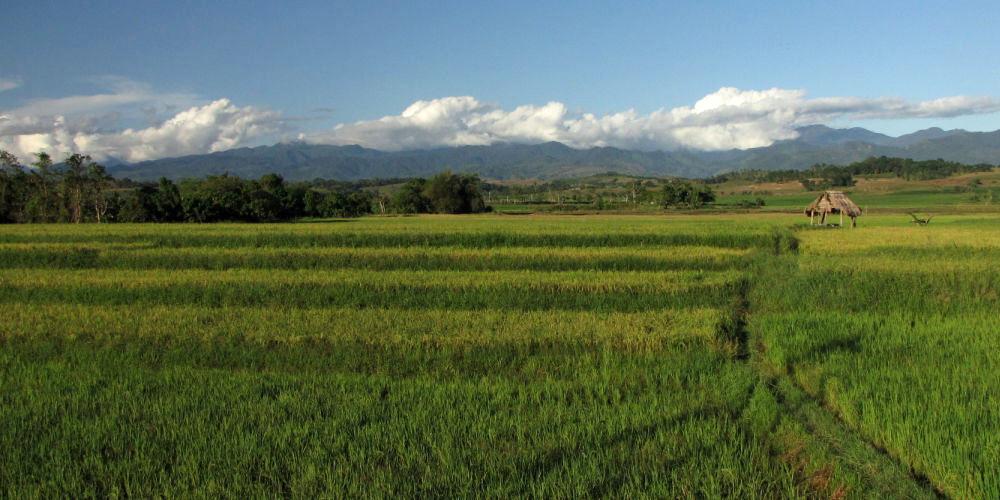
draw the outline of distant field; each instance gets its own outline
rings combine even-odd
[[[891,176],[875,177],[857,177],[855,186],[834,189],[850,192],[850,198],[866,211],[884,211],[895,212],[912,210],[923,211],[942,210],[952,212],[994,212],[999,208],[1000,198],[989,201],[982,199],[986,190],[1000,190],[1000,169],[992,172],[957,175],[941,179],[927,180],[905,180]],[[745,184],[732,183],[716,186],[719,192],[718,203],[723,205],[763,198],[766,204],[763,210],[780,211],[803,210],[820,192],[807,192],[798,181],[779,183]]]
[[[801,216],[758,213],[747,215],[591,216],[422,216],[272,225],[32,225],[0,227],[0,300],[5,316],[0,336],[0,490],[11,496],[314,496],[326,493],[354,496],[534,496],[804,497],[813,496],[991,497],[1000,495],[998,322],[1000,218],[991,214],[942,216],[926,227],[911,227],[906,216],[863,217],[857,230],[808,230]]]
[[[879,212],[932,211],[937,210],[970,212],[971,211],[997,211],[997,205],[974,201],[972,193],[920,190],[885,193],[860,192],[849,188],[838,188],[848,192],[851,199],[866,212]],[[734,204],[744,200],[748,201],[759,197],[766,201],[762,211],[801,211],[818,196],[820,192],[804,193],[751,195],[728,195],[719,197],[718,204]]]
[[[958,175],[940,179],[926,180],[906,180],[893,176],[857,177],[855,186],[832,188],[844,191],[867,213],[904,213],[909,211],[950,213],[995,212],[1000,210],[1000,170]],[[647,189],[652,196],[639,203],[627,203],[622,201],[630,184],[630,178],[599,178],[606,182],[605,203],[600,208],[594,203],[554,203],[556,198],[563,195],[567,199],[580,193],[573,190],[555,191],[534,195],[539,199],[550,200],[544,203],[503,203],[503,197],[490,205],[499,214],[512,217],[546,213],[581,214],[600,212],[612,214],[656,214],[691,211],[683,209],[663,209],[656,199],[661,189],[658,185]],[[694,212],[800,212],[819,195],[821,191],[806,191],[799,181],[749,184],[745,182],[730,181],[722,184],[711,184],[717,200],[711,207],[704,207]],[[758,200],[764,200],[764,206],[758,208],[753,205]]]

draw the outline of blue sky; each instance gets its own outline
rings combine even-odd
[[[953,2],[928,5],[916,2],[690,2],[351,2],[6,2],[0,38],[0,90],[0,111],[23,125],[18,131],[42,133],[28,126],[28,114],[64,115],[70,133],[104,133],[156,124],[191,106],[203,106],[224,97],[235,111],[251,107],[276,125],[250,139],[211,142],[210,148],[302,136],[328,140],[371,139],[378,146],[404,136],[415,146],[462,142],[462,135],[415,138],[412,128],[374,136],[370,127],[337,137],[327,133],[335,124],[397,116],[415,101],[470,95],[477,101],[459,112],[480,117],[498,109],[508,112],[525,105],[541,107],[554,100],[564,106],[562,118],[591,113],[599,118],[632,109],[638,116],[689,106],[722,88],[763,91],[773,88],[804,91],[800,98],[895,98],[910,105],[951,96],[1000,99],[1000,2]],[[859,125],[895,135],[930,126],[984,130],[1000,129],[1000,115],[988,100],[952,112],[828,113],[819,118],[836,126]],[[60,113],[61,98],[117,94],[124,89],[143,96]],[[661,142],[647,137],[637,142],[653,147],[757,144],[723,139],[687,143],[676,137]],[[471,142],[519,136],[490,134],[473,136]],[[617,145],[618,139],[585,135],[590,140]],[[761,135],[763,141],[783,138],[778,132]],[[522,134],[529,140],[547,133]]]

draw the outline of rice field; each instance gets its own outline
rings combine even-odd
[[[998,496],[999,364],[996,316],[1000,219],[988,215],[950,216],[920,229],[877,217],[855,231],[802,230],[799,218],[769,214],[684,216],[425,216],[289,224],[139,225],[26,225],[0,229],[0,492],[5,496],[440,496],[871,497]]]
[[[869,220],[867,226],[851,231],[799,230],[800,254],[795,258],[775,258],[760,275],[765,279],[782,279],[782,286],[761,288],[753,296],[755,308],[750,327],[765,366],[772,373],[786,377],[863,438],[915,472],[914,476],[945,496],[963,498],[1000,498],[1000,314],[1000,217],[986,214],[935,218],[933,224],[921,228],[899,222],[900,217]]]
[[[10,496],[217,496],[397,496],[511,495],[582,496],[646,494],[659,496],[782,495],[800,492],[794,475],[744,423],[743,414],[757,380],[748,366],[731,362],[716,331],[745,276],[741,265],[753,249],[770,241],[769,227],[723,222],[732,229],[721,233],[699,219],[424,217],[277,225],[19,226],[0,231],[0,301],[5,312],[0,359],[3,389],[0,482]]]

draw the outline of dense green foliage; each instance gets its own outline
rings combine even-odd
[[[17,157],[0,150],[0,223],[21,222],[209,222],[229,221],[260,222],[292,220],[305,217],[342,218],[357,217],[374,211],[404,213],[476,213],[490,210],[480,192],[480,180],[476,176],[443,172],[428,179],[412,179],[405,183],[391,200],[372,188],[384,185],[387,180],[348,183],[321,180],[288,184],[280,175],[267,174],[256,180],[247,180],[226,174],[184,180],[177,184],[165,177],[154,183],[134,183],[126,179],[116,181],[88,156],[73,154],[60,166],[55,166],[48,155],[40,152],[31,168],[22,167]]]
[[[485,212],[490,209],[486,204],[480,191],[480,179],[475,175],[455,174],[447,170],[426,180],[419,178],[410,180],[398,189],[391,201],[390,207],[396,212],[408,214],[417,213],[437,213],[460,214]]]
[[[114,207],[114,201],[109,197],[108,188],[112,180],[102,166],[92,161],[90,157],[76,154],[67,157],[62,168],[56,170],[49,155],[42,153],[37,154],[31,170],[25,170],[15,156],[0,150],[0,222],[52,222],[56,221],[79,222],[91,219],[99,222],[110,217],[109,211]]]
[[[662,193],[661,203],[665,207],[680,207],[697,208],[712,203],[715,199],[715,195],[709,186],[695,186],[689,182],[673,180],[664,183],[661,189]]]
[[[118,181],[107,175],[103,166],[92,161],[91,157],[75,154],[67,157],[61,165],[55,166],[48,155],[39,152],[30,168],[23,167],[13,155],[0,151],[0,222],[158,222],[275,221],[306,217],[354,217],[372,212],[373,196],[371,192],[357,189],[340,191],[317,190],[305,183],[288,185],[279,175],[267,174],[257,180],[246,180],[224,174],[182,181],[179,185],[163,177],[156,183],[135,184],[126,180]]]
[[[609,171],[597,175],[574,179],[564,179],[541,182],[498,184],[485,182],[484,189],[489,200],[499,205],[530,205],[537,209],[554,212],[588,210],[604,211],[608,210],[631,211],[657,211],[663,208],[697,209],[711,206],[716,198],[713,190],[702,182],[673,178],[645,178]]]
[[[817,180],[805,178],[799,181],[805,189],[809,191],[818,191],[827,190],[832,188],[849,187],[855,185],[853,174],[847,171],[838,169],[834,169],[831,171],[827,171],[824,177]]]

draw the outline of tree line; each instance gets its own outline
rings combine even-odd
[[[745,170],[720,174],[706,181],[715,184],[730,181],[744,181],[754,183],[800,181],[809,189],[836,186],[850,186],[854,184],[853,176],[890,175],[908,180],[926,180],[943,178],[968,173],[989,172],[997,166],[984,163],[972,165],[940,159],[930,160],[916,160],[904,158],[880,156],[872,157],[843,166],[820,163],[816,164],[805,170]]]
[[[103,166],[92,161],[89,156],[74,154],[67,157],[60,168],[55,168],[51,157],[45,153],[37,153],[30,169],[23,167],[15,156],[5,151],[0,151],[0,222],[82,222],[86,220],[108,221],[112,207],[105,193],[113,184],[113,180]]]
[[[0,150],[0,223],[75,222],[206,222],[229,221],[255,222],[282,221],[310,217],[354,217],[374,213],[476,213],[490,210],[483,200],[479,177],[446,171],[428,179],[407,179],[391,197],[378,188],[402,180],[372,181],[350,183],[322,180],[288,183],[278,174],[268,174],[255,181],[225,174],[175,182],[166,178],[153,183],[137,183],[127,179],[114,179],[103,166],[86,155],[72,154],[57,166],[47,153],[37,153],[31,165],[25,166],[12,154]]]

